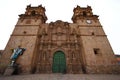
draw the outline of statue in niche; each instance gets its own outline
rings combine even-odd
[[[10,58],[11,59],[11,63],[10,66],[14,66],[16,61],[19,56],[23,54],[23,53],[26,49],[25,48],[21,48],[19,45],[17,48],[13,49],[13,53]]]

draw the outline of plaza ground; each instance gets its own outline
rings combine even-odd
[[[0,79],[1,80],[120,80],[120,74],[31,74],[29,75],[18,75],[6,76],[2,76],[1,74]]]

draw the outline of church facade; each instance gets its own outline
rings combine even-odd
[[[100,22],[97,15],[94,15],[90,6],[85,7],[81,7],[79,6],[75,7],[73,11],[74,13],[72,17],[72,19],[73,23],[66,22],[59,20],[58,20],[54,22],[46,23],[47,17],[45,13],[45,8],[40,5],[36,7],[31,7],[31,5],[28,5],[24,14],[19,15],[19,18],[17,23],[11,36],[0,60],[0,69],[2,73],[10,63],[10,57],[12,53],[11,49],[13,49],[19,46],[26,49],[22,55],[18,57],[16,63],[19,64],[19,73],[116,73],[116,72],[119,67],[117,64],[117,60],[115,58],[114,53],[109,42]]]

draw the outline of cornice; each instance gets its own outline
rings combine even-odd
[[[78,25],[78,27],[92,27],[90,28],[95,27],[102,27],[102,25]]]
[[[10,36],[38,36],[38,34],[13,34]]]
[[[14,25],[17,27],[39,27],[41,25]]]
[[[103,37],[107,37],[107,35],[87,35],[81,34],[78,36],[89,36],[98,37],[96,36]]]

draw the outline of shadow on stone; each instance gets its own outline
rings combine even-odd
[[[19,65],[17,64],[12,65],[14,66],[8,66],[5,71],[4,74],[6,76],[15,75],[19,74],[20,69],[19,71]]]

